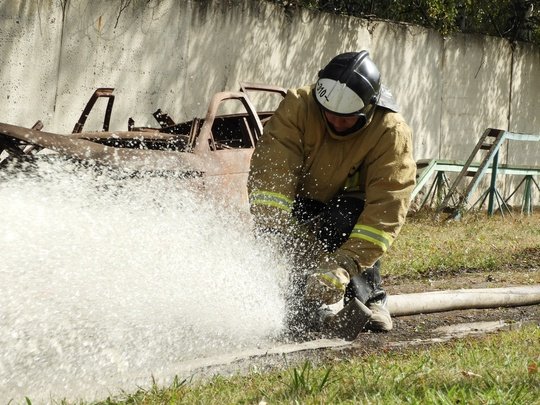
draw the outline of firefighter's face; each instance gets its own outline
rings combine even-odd
[[[352,128],[358,121],[359,117],[355,115],[347,116],[336,115],[327,111],[323,111],[328,122],[335,131],[339,133],[346,131]]]

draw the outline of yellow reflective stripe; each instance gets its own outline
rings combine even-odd
[[[320,274],[319,277],[320,278],[324,281],[326,281],[331,284],[335,286],[338,289],[342,291],[346,290],[345,289],[345,286],[338,280],[334,277],[330,276],[327,274]]]
[[[356,225],[351,233],[350,238],[356,238],[363,239],[379,246],[385,252],[389,248],[393,241],[393,237],[389,234],[383,231],[379,230],[375,228],[364,225]]]
[[[249,197],[249,201],[251,205],[263,205],[276,207],[285,211],[291,212],[293,204],[293,201],[284,195],[282,194],[273,192],[256,190],[251,193]]]

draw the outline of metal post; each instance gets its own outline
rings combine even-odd
[[[499,152],[497,151],[493,158],[492,165],[492,169],[490,186],[489,190],[488,211],[488,216],[492,216],[494,212],[494,197],[496,189],[496,180],[498,164],[498,158]]]
[[[532,211],[532,175],[527,175],[529,176],[525,176],[524,189],[522,212],[528,215],[530,215]]]
[[[436,188],[437,192],[437,204],[438,206],[445,196],[444,190],[445,184],[445,173],[442,171],[438,172],[437,171],[436,180],[437,184]]]

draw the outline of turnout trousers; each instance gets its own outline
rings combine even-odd
[[[302,198],[296,198],[293,207],[293,216],[301,223],[313,231],[328,253],[332,253],[337,249],[347,240],[364,208],[365,202],[357,193],[345,193],[335,197],[327,204],[312,199]],[[382,299],[387,295],[381,285],[380,264],[378,260],[373,266],[352,277],[345,293],[345,305],[351,298],[355,297],[365,304]]]

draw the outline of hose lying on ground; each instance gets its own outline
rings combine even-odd
[[[392,316],[400,316],[468,309],[475,309],[520,306],[540,304],[540,285],[497,288],[471,289],[449,290],[428,292],[397,295],[390,295],[388,298],[387,306]]]

